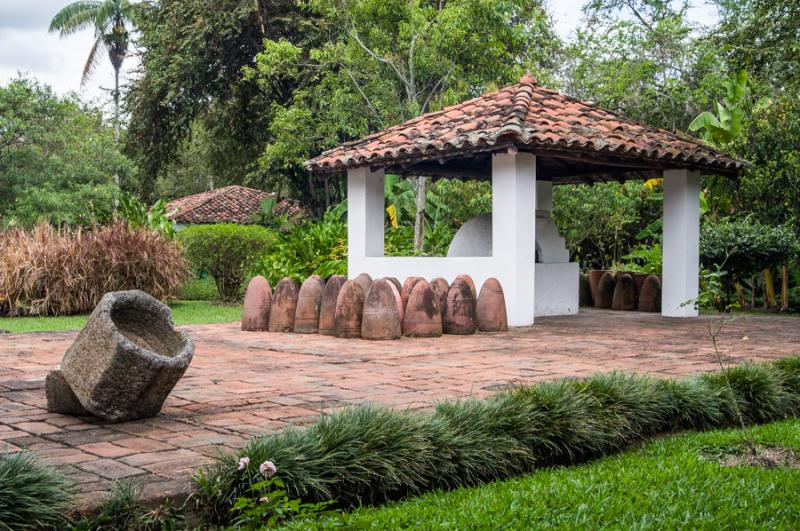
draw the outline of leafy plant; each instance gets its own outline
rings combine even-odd
[[[639,245],[626,255],[622,257],[623,262],[623,268],[629,271],[651,274],[661,275],[663,255],[661,244],[654,244],[652,245]]]
[[[744,106],[748,93],[748,74],[743,69],[722,82],[726,93],[721,102],[716,102],[717,115],[706,111],[697,116],[688,127],[693,132],[703,130],[705,140],[716,145],[724,146],[738,138],[742,131],[742,124],[744,117]]]
[[[148,208],[146,204],[131,194],[124,193],[120,196],[117,213],[119,217],[134,229],[144,228],[155,231],[170,239],[174,239],[175,233],[174,224],[170,218],[166,207],[167,203],[163,198]]]
[[[0,456],[0,529],[19,530],[49,528],[58,528],[65,524],[64,513],[70,508],[75,491],[72,483],[52,468],[38,464],[35,455],[27,451],[14,453],[3,452]]]
[[[252,484],[249,489],[249,496],[238,497],[231,510],[234,515],[233,522],[234,527],[252,529],[263,527],[273,528],[280,523],[292,518],[301,519],[323,516],[325,508],[330,504],[329,502],[305,503],[298,499],[290,499],[286,492],[284,483],[277,477],[272,477]]]
[[[301,282],[311,275],[316,274],[326,278],[336,274],[347,274],[347,228],[345,223],[340,220],[341,212],[333,209],[327,212],[321,221],[308,220],[295,226],[286,233],[278,235],[274,245],[267,253],[260,256],[250,271],[253,275],[258,274],[263,275],[273,286],[282,278],[287,276]]]
[[[253,222],[270,229],[282,232],[288,232],[299,220],[302,214],[297,214],[292,216],[287,212],[279,213],[276,208],[278,204],[277,198],[270,197],[263,200],[260,204],[258,212],[253,215]]]
[[[217,224],[190,226],[180,232],[178,238],[194,271],[198,273],[206,272],[212,276],[215,282],[219,298],[224,301],[234,301],[240,297],[242,285],[247,271],[260,256],[269,251],[275,241],[275,233],[265,228],[254,225]]]

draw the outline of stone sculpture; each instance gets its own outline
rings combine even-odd
[[[65,353],[60,370],[52,371],[45,380],[48,411],[66,414],[91,414],[107,421],[118,422],[157,415],[169,393],[188,368],[194,351],[192,342],[173,326],[170,309],[159,301],[143,292],[133,290],[107,293],[100,301],[76,340]]]

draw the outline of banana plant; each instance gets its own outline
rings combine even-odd
[[[708,111],[703,112],[694,119],[688,127],[691,132],[703,131],[703,137],[707,142],[719,146],[725,146],[737,138],[741,133],[744,114],[744,106],[748,93],[748,74],[743,69],[723,82],[726,93],[721,102],[716,102],[716,115]]]

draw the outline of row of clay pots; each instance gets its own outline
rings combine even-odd
[[[627,311],[657,312],[661,311],[661,280],[656,274],[644,275],[634,275],[624,272],[614,273],[606,271],[600,276],[596,288],[592,291],[591,274],[596,271],[590,271],[590,275],[580,274],[580,282],[579,297],[581,306],[592,306],[599,308]]]
[[[443,278],[436,278],[429,283],[421,277],[409,277],[402,286],[396,278],[372,279],[368,274],[363,273],[351,281],[337,275],[325,282],[318,276],[309,277],[298,290],[296,283],[290,278],[284,278],[278,283],[273,294],[266,279],[259,276],[253,278],[247,288],[243,307],[242,330],[279,332],[316,333],[346,338],[359,337],[376,340],[397,339],[403,335],[410,337],[435,337],[444,334],[471,334],[477,331],[494,332],[507,330],[506,308],[502,288],[496,279],[490,278],[484,284],[478,297],[472,278],[467,275],[459,275],[450,286]]]

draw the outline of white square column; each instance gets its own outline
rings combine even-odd
[[[672,317],[693,317],[699,314],[694,304],[699,294],[699,236],[700,232],[699,205],[700,182],[699,173],[686,170],[665,170],[663,174],[664,203],[663,208],[663,262],[662,285],[662,315]]]
[[[372,171],[369,167],[361,167],[348,170],[347,182],[348,258],[348,277],[352,278],[366,270],[366,257],[380,257],[384,255],[384,205],[385,201],[384,182],[384,169]]]
[[[492,155],[492,223],[493,261],[497,270],[493,274],[501,282],[506,302],[509,326],[526,326],[534,324],[534,294],[536,213],[536,157],[532,154],[510,150],[506,152],[496,153]]]

